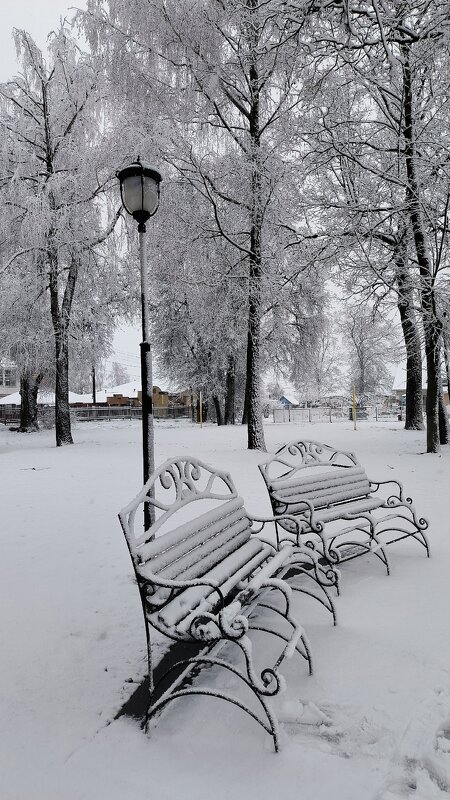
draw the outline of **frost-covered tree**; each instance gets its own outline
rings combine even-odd
[[[2,269],[6,271],[28,256],[27,268],[37,268],[44,277],[54,338],[55,406],[56,442],[57,446],[72,443],[68,397],[69,383],[69,346],[73,306],[77,285],[88,271],[97,269],[99,264],[95,249],[105,239],[115,222],[115,215],[108,215],[108,206],[101,200],[110,171],[107,130],[101,129],[99,102],[100,78],[88,57],[82,53],[63,25],[50,41],[48,64],[29,35],[23,31],[15,31],[16,45],[22,61],[22,74],[0,88],[0,125],[4,134],[2,154],[3,166],[2,190],[5,201],[15,209],[15,226],[11,234],[15,244],[11,255],[11,240],[4,245],[10,253]],[[101,277],[105,282],[112,273],[113,258]]]
[[[240,386],[242,374],[245,370],[245,326],[241,325],[247,314],[247,275],[233,248],[221,237],[211,236],[210,229],[213,223],[210,205],[187,184],[170,184],[165,189],[161,212],[153,226],[151,268],[150,278],[152,287],[150,311],[153,339],[165,372],[181,390],[202,391],[203,397],[214,405],[218,424],[235,422],[236,406],[242,407]],[[188,210],[196,203],[196,216],[192,218]]]
[[[341,162],[350,206],[359,213],[359,225],[366,233],[385,233],[386,222],[393,228],[398,241],[402,241],[402,231],[406,219],[410,244],[408,273],[413,265],[416,275],[427,365],[427,450],[434,453],[439,447],[439,346],[442,324],[438,311],[441,274],[448,261],[445,255],[448,245],[448,182],[446,133],[448,122],[447,102],[450,77],[448,46],[450,20],[440,0],[409,0],[380,3],[370,0],[366,3],[352,2],[346,4],[344,15],[337,11],[320,19],[322,43],[327,32],[333,36],[337,67],[331,77],[327,65],[329,51],[323,46],[321,55],[322,73],[343,89],[338,101],[341,105],[347,87],[351,86],[352,108],[358,111],[352,118],[333,113],[329,117],[327,104],[322,107],[323,127],[328,143]],[[366,196],[366,207],[361,209],[361,175],[369,186],[368,176],[376,179],[375,192]],[[404,308],[405,298],[399,290],[399,299]],[[419,360],[415,357],[416,374]],[[397,262],[398,251],[392,261]]]
[[[14,273],[0,278],[0,335],[3,353],[7,353],[17,367],[20,385],[21,403],[19,432],[28,432],[38,429],[38,410],[37,399],[39,388],[44,384],[48,386],[53,376],[52,339],[51,325],[48,316],[42,282],[32,268],[23,274]]]
[[[344,380],[345,364],[342,358],[342,346],[339,339],[337,326],[333,324],[333,320],[325,319],[323,323],[323,329],[315,335],[309,348],[305,348],[303,357],[299,356],[295,364],[296,370],[292,375],[293,382],[300,394],[305,393],[305,387],[310,398],[316,400],[322,400],[324,397],[341,394]]]
[[[309,36],[301,37],[299,32],[309,12],[310,3],[282,3],[277,0],[257,0],[193,3],[188,0],[154,0],[144,6],[137,0],[90,0],[84,20],[88,38],[102,55],[113,80],[125,99],[131,91],[139,93],[139,120],[135,118],[136,129],[147,133],[149,140],[174,171],[210,203],[214,220],[211,228],[233,248],[246,271],[247,288],[246,333],[246,400],[249,448],[264,448],[259,391],[262,352],[261,327],[267,291],[282,264],[285,248],[301,242],[299,231],[304,221],[299,205],[298,185],[301,177],[303,74],[309,51]],[[312,235],[307,220],[304,233]]]
[[[118,386],[130,382],[130,376],[128,370],[121,363],[117,361],[113,361],[110,370],[108,374],[108,385],[114,386]]]
[[[389,369],[389,365],[399,360],[399,338],[391,322],[386,321],[377,314],[366,307],[348,304],[346,316],[342,322],[342,332],[350,363],[349,377],[350,381],[349,388],[355,387],[356,394],[360,397],[374,394],[382,388],[386,388],[392,379]]]

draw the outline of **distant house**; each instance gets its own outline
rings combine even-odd
[[[288,397],[284,395],[282,395],[279,399],[279,401],[278,401],[283,408],[296,408],[300,405],[298,401]]]
[[[0,359],[0,398],[11,394],[17,391],[19,387],[18,371],[16,365],[12,362],[6,359]]]
[[[400,402],[404,399],[406,392],[406,362],[402,362],[397,368],[394,378],[392,389],[393,393]],[[423,401],[425,404],[427,389],[427,382],[426,365],[423,363],[422,370],[422,387]],[[449,402],[449,393],[446,374],[442,373],[442,382],[444,398],[444,402],[448,404]]]
[[[142,393],[140,383],[136,382],[129,382],[129,383],[114,387],[102,390],[97,397],[97,403],[104,402],[110,406],[140,406],[142,402]],[[169,393],[163,390],[158,386],[153,385],[152,396],[153,394],[153,406],[159,408],[167,408],[169,404]],[[105,394],[105,399],[102,398]]]

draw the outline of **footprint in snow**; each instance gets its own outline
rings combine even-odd
[[[450,800],[450,719],[448,712],[450,701],[450,692],[434,690],[429,697],[420,704],[417,712],[406,728],[392,760],[380,791],[373,800],[401,800],[406,797],[415,800]]]

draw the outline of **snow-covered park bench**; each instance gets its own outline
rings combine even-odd
[[[224,699],[238,706],[256,720],[273,738],[275,749],[279,747],[278,721],[269,699],[281,691],[284,684],[279,671],[284,660],[296,654],[305,660],[312,673],[311,657],[307,639],[291,608],[291,588],[317,596],[296,582],[299,576],[312,578],[322,602],[334,616],[334,607],[326,587],[336,583],[336,571],[319,563],[319,554],[310,548],[285,543],[277,547],[276,537],[267,541],[258,535],[269,520],[252,517],[247,512],[230,476],[189,456],[169,460],[156,470],[136,498],[121,511],[119,516],[134,567],[145,619],[150,690],[146,729],[152,716],[160,712],[170,700],[188,695],[203,694]],[[169,686],[162,690],[155,682],[152,643],[156,631],[175,641],[199,643],[199,651],[194,656],[178,658],[177,664],[169,666]],[[215,665],[239,677],[255,699],[251,703],[212,685],[198,686],[196,680],[186,684],[204,665]],[[248,632],[253,629],[274,635],[267,642],[272,659],[260,670],[256,668]],[[148,530],[144,532],[143,511],[145,503],[150,508],[152,521]],[[222,650],[231,643],[239,648],[231,659],[222,657]],[[258,663],[266,657],[258,648]],[[294,530],[298,524],[292,517],[290,523]]]
[[[325,557],[334,563],[354,558],[366,552],[373,552],[384,564],[389,574],[386,546],[402,539],[414,539],[422,545],[429,557],[429,547],[425,532],[429,524],[423,517],[418,518],[410,497],[405,497],[402,485],[397,480],[377,481],[370,480],[355,455],[318,442],[305,440],[287,443],[272,456],[258,466],[266,485],[277,524],[293,542],[304,543],[311,537],[314,542],[318,540]],[[294,516],[301,529],[300,536],[286,515]]]

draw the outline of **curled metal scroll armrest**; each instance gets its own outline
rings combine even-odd
[[[300,538],[305,529],[305,525],[309,525],[305,521],[298,519],[296,516],[287,514],[283,514],[270,517],[265,517],[249,516],[250,521],[257,524],[258,527],[252,527],[252,534],[259,534],[267,523],[283,523],[288,522],[289,526],[293,528],[290,532],[296,536],[298,544],[300,542]],[[278,540],[278,533],[277,538],[278,544],[281,544]]]
[[[394,484],[398,489],[398,493],[390,496],[401,501],[411,504],[413,499],[404,497],[403,488],[402,484],[398,481],[394,479],[390,480],[382,481],[376,481],[370,480],[370,491],[377,492],[381,486],[385,486],[390,484]]]

